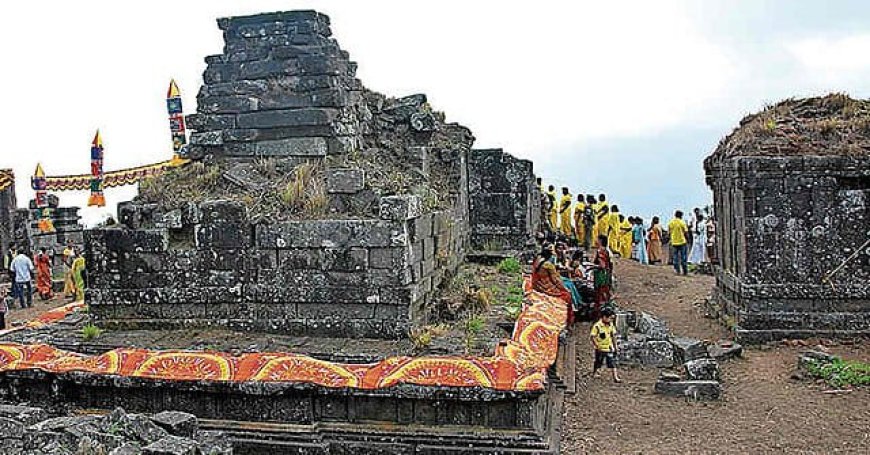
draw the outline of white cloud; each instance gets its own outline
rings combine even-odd
[[[870,70],[870,34],[858,34],[849,36],[836,38],[826,37],[817,37],[805,39],[787,45],[787,49],[803,66],[812,71],[817,71],[825,73],[832,73],[846,71],[865,71]]]

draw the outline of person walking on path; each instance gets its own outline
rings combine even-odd
[[[72,264],[72,270],[75,287],[75,300],[80,301],[84,300],[84,296],[86,284],[85,273],[86,275],[85,266],[85,259],[81,254],[77,254]]]
[[[21,309],[22,308],[32,307],[32,282],[34,269],[34,264],[28,256],[19,252],[12,261],[9,269],[15,273],[14,285],[15,293],[18,296]]]
[[[688,271],[687,262],[687,247],[688,228],[686,224],[683,220],[683,211],[677,210],[674,217],[668,224],[668,232],[669,232],[673,266],[677,274],[687,275]]]

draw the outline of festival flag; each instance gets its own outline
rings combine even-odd
[[[51,210],[48,203],[47,184],[45,173],[40,163],[38,163],[31,181],[32,188],[35,192],[35,202],[37,218],[37,225],[39,230],[43,233],[47,233],[54,232],[54,227],[51,218]]]
[[[105,207],[105,198],[103,192],[103,143],[98,129],[91,145],[91,176],[89,188],[91,192],[88,202],[88,206],[92,206]]]
[[[181,95],[176,83],[172,78],[167,94],[167,108],[169,119],[172,143],[174,154],[173,160],[179,160],[181,155],[187,143],[186,132]]]

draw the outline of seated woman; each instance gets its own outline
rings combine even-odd
[[[545,246],[538,257],[533,264],[532,273],[532,286],[533,290],[552,296],[558,297],[567,303],[568,317],[568,324],[572,325],[574,320],[573,301],[572,292],[566,287],[554,263],[554,250],[552,246],[547,247]]]

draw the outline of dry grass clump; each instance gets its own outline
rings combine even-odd
[[[822,97],[799,99],[789,99],[774,105],[768,105],[761,112],[745,117],[731,134],[722,140],[711,158],[718,159],[739,156],[837,155],[870,155],[870,101],[854,99],[843,93],[835,93]]]

